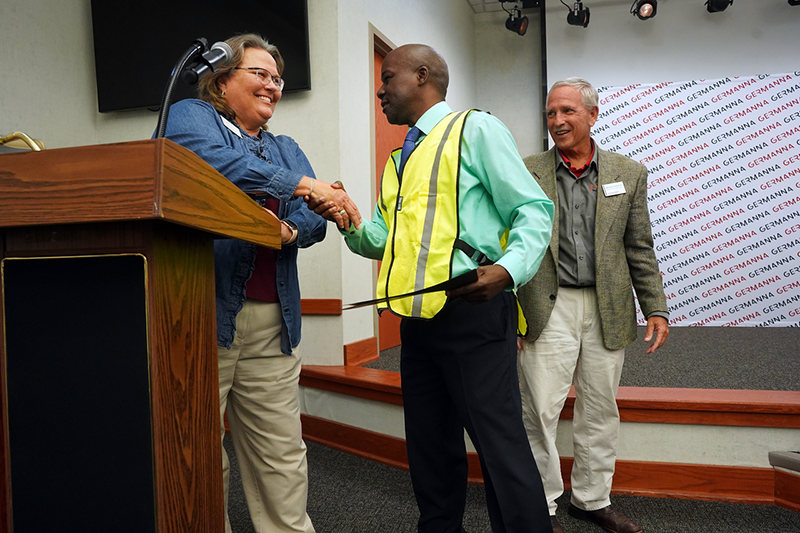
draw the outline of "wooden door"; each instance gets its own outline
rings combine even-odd
[[[405,126],[390,125],[382,110],[380,102],[377,97],[374,98],[375,112],[376,191],[380,191],[380,182],[384,167],[392,151],[402,146],[407,130]],[[399,317],[387,311],[379,317],[379,330],[378,335],[380,351],[400,345]],[[388,47],[376,42],[374,54],[374,86],[376,94],[381,84],[380,74],[383,60],[388,51]]]

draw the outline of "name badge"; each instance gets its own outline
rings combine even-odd
[[[242,134],[235,124],[231,122],[226,118],[222,116],[220,116],[224,125],[232,132],[240,138],[242,138]]]
[[[605,184],[602,185],[603,191],[606,197],[622,194],[626,192],[623,182],[615,182],[617,183]]]

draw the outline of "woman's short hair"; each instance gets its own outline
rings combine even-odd
[[[584,106],[587,110],[598,107],[599,98],[596,89],[586,79],[575,77],[571,77],[555,82],[548,93],[548,100],[551,92],[560,87],[567,86],[572,87],[579,91],[581,95],[581,99]]]
[[[201,79],[198,83],[197,92],[198,98],[211,104],[216,110],[232,120],[236,119],[236,114],[228,105],[219,83],[228,79],[232,74],[234,69],[242,63],[246,48],[258,48],[267,51],[275,60],[279,77],[284,71],[284,61],[277,47],[259,35],[250,33],[238,35],[230,38],[225,41],[233,51],[233,59],[228,63],[220,67],[213,73]]]

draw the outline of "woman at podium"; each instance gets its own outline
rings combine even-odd
[[[257,35],[247,33],[227,40],[234,53],[233,60],[198,82],[198,99],[182,100],[171,106],[165,136],[193,151],[233,183],[259,201],[281,220],[281,250],[274,250],[232,239],[215,240],[215,269],[220,395],[220,420],[226,411],[248,506],[256,532],[314,532],[314,528],[306,512],[307,490],[306,447],[302,440],[298,396],[300,361],[296,348],[300,341],[301,319],[297,263],[297,251],[324,239],[327,221],[304,207],[303,197],[318,198],[322,196],[337,203],[339,227],[361,222],[357,210],[344,191],[317,179],[306,156],[292,138],[268,132],[267,124],[282,96],[284,62],[277,48]],[[227,512],[229,461],[223,449],[223,466],[226,512],[226,531],[231,532]]]

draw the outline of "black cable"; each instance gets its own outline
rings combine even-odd
[[[168,118],[169,109],[176,81],[190,59],[208,50],[208,44],[206,38],[197,38],[192,44],[190,48],[179,60],[170,75],[170,77],[162,98],[155,138],[163,138]]]

